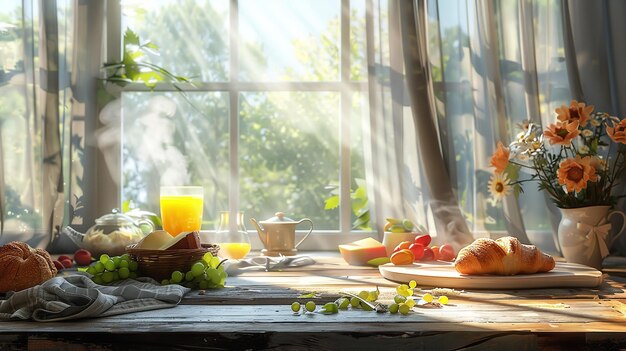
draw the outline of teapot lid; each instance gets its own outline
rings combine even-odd
[[[286,215],[282,212],[276,212],[274,217],[273,217],[261,222],[263,224],[268,223],[277,224],[286,223],[284,224],[290,223],[294,223],[298,222],[294,220],[284,216]]]
[[[95,220],[96,224],[103,225],[127,225],[131,224],[134,225],[135,221],[130,217],[121,213],[118,209],[112,209],[111,213],[102,216]]]

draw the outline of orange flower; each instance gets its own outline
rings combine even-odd
[[[579,122],[575,121],[570,123],[566,122],[558,122],[550,125],[547,130],[544,131],[544,136],[548,138],[549,142],[554,145],[570,145],[572,140],[578,136],[580,132],[578,131]]]
[[[496,151],[494,153],[491,158],[490,163],[491,166],[495,167],[495,173],[502,173],[508,165],[510,152],[508,148],[504,147],[503,142],[498,142]]]
[[[554,111],[557,113],[557,118],[559,121],[572,123],[570,122],[578,121],[580,126],[584,127],[589,119],[590,115],[594,108],[593,105],[586,106],[585,103],[572,100],[569,107],[565,105],[561,106]]]
[[[626,144],[626,119],[622,119],[619,123],[615,124],[615,122],[610,126],[606,125],[606,130],[609,137],[614,141],[618,143]]]
[[[582,158],[576,155],[576,159],[570,158],[563,161],[559,164],[558,175],[558,183],[566,186],[568,192],[573,192],[574,191],[579,192],[587,187],[587,181],[597,181],[596,169],[591,164],[591,157],[586,157]]]

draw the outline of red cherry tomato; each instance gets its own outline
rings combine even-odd
[[[449,244],[442,244],[439,250],[439,259],[445,261],[453,261],[455,258],[455,253],[453,247]]]
[[[432,249],[428,247],[427,246],[424,250],[424,252],[423,256],[421,260],[424,261],[431,261],[435,259],[435,257],[434,253]]]
[[[409,250],[414,253],[414,260],[417,261],[421,259],[423,257],[424,253],[424,248],[422,244],[414,243],[409,246]]]
[[[409,241],[403,241],[395,247],[392,253],[398,252],[399,251],[403,249],[409,249],[409,247],[412,243]]]
[[[424,234],[416,237],[414,241],[416,243],[422,244],[425,248],[426,247],[431,243],[431,236],[428,234]]]
[[[72,261],[72,258],[69,256],[65,255],[61,255],[57,260],[60,262],[64,260],[68,260]]]
[[[72,268],[73,264],[71,260],[65,259],[63,260],[60,261],[60,262],[63,266],[65,268]]]

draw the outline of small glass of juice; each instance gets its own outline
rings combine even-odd
[[[199,231],[201,228],[203,212],[203,188],[199,186],[164,186],[160,188],[160,203],[161,217],[164,230],[173,236],[176,236],[182,232]]]
[[[229,211],[221,211],[218,227],[216,231],[216,244],[220,246],[219,256],[231,259],[243,259],[251,251],[251,246],[249,236],[244,224],[244,215],[241,211],[236,213],[236,221],[233,222]]]

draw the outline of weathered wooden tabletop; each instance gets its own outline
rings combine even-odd
[[[0,349],[21,349],[26,346],[32,349],[115,349],[119,348],[192,349],[199,347],[222,349],[312,348],[317,349],[483,349],[601,349],[626,347],[626,278],[620,277],[620,270],[613,270],[598,289],[556,289],[465,291],[456,296],[450,296],[450,303],[440,308],[417,308],[409,315],[370,312],[350,309],[333,315],[313,314],[296,315],[289,309],[292,302],[310,300],[297,298],[304,293],[317,293],[313,300],[319,305],[334,300],[343,292],[380,289],[382,302],[393,298],[397,284],[383,279],[375,268],[347,266],[337,255],[316,256],[317,265],[274,272],[255,271],[228,278],[226,288],[204,293],[192,292],[175,308],[95,319],[53,323],[21,322],[0,322]],[[417,296],[430,291],[430,287],[420,287]]]

